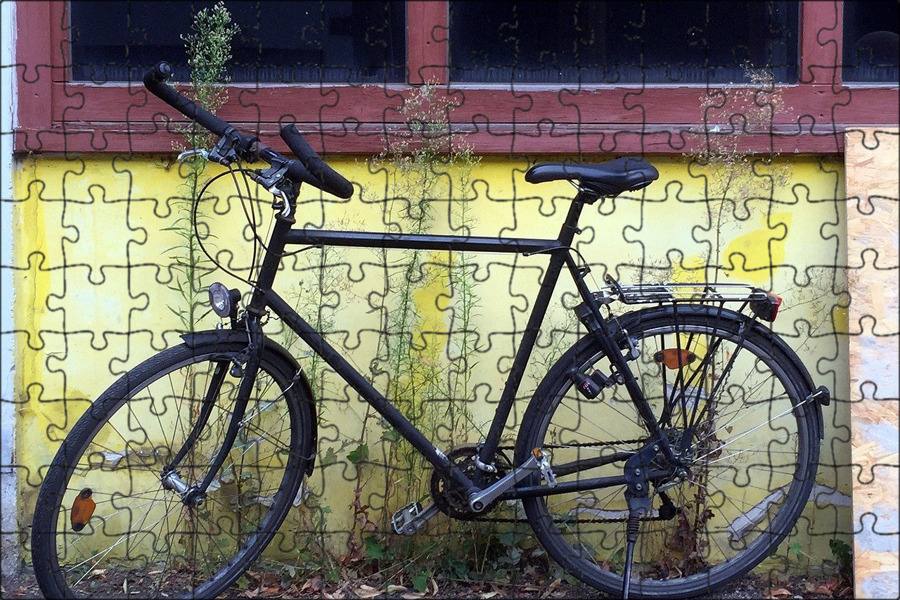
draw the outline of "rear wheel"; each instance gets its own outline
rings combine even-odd
[[[670,310],[650,309],[622,317],[622,324],[637,344],[639,355],[630,365],[660,425],[688,465],[687,479],[652,480],[649,491],[653,512],[642,520],[635,550],[630,588],[632,595],[647,597],[687,597],[713,589],[749,571],[767,557],[792,529],[810,496],[818,457],[818,430],[809,387],[793,356],[764,329],[730,311],[713,311],[684,306]],[[589,335],[566,353],[543,380],[527,410],[517,449],[516,464],[521,464],[535,446],[549,454],[559,483],[623,475],[625,459],[649,445],[649,434],[623,386],[610,385],[592,399],[577,391],[575,383],[596,372],[610,374],[609,362],[597,342]],[[569,572],[594,587],[615,595],[622,593],[628,508],[623,484],[591,490],[523,499],[528,520],[545,549]],[[665,465],[661,454],[653,462]]]
[[[302,479],[312,457],[314,435],[309,396],[293,366],[273,350],[263,351],[260,368],[236,440],[200,504],[187,499],[183,491],[202,482],[228,428],[241,375],[230,371],[245,343],[224,343],[191,348],[183,345],[165,351],[134,368],[100,396],[70,431],[46,474],[39,496],[33,522],[33,562],[42,592],[48,597],[93,596],[154,597],[214,597],[234,582],[263,551],[300,495]],[[195,424],[206,417],[205,427],[195,432]]]

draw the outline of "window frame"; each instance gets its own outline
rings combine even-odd
[[[426,81],[433,81],[462,104],[453,112],[453,122],[477,154],[515,155],[519,154],[682,153],[696,149],[704,140],[697,126],[704,121],[699,99],[706,87],[693,85],[595,85],[574,89],[556,85],[493,85],[448,83],[448,1],[411,0],[407,2],[407,84],[380,85],[230,85],[229,103],[218,113],[225,119],[259,133],[266,143],[285,150],[277,134],[280,123],[295,120],[318,152],[376,155],[383,147],[386,132],[400,125],[403,94]],[[99,84],[68,81],[67,63],[68,2],[43,1],[17,2],[18,121],[14,146],[17,152],[170,152],[177,135],[167,130],[167,117],[177,120],[177,114],[147,93],[140,82]],[[744,136],[742,151],[761,152],[843,153],[843,129],[855,126],[894,125],[898,123],[898,85],[862,82],[843,85],[841,78],[843,1],[803,0],[800,4],[798,84],[780,85],[786,106],[796,107],[774,124],[775,135]],[[46,30],[50,22],[49,37],[27,34]]]

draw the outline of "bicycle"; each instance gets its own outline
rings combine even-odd
[[[304,476],[313,473],[317,443],[315,397],[299,361],[262,331],[269,312],[281,319],[433,466],[430,506],[413,503],[392,515],[396,533],[414,535],[438,512],[460,519],[481,518],[503,500],[520,500],[531,529],[550,556],[571,575],[606,593],[647,597],[687,597],[714,589],[750,571],[781,543],[797,521],[814,485],[828,389],[815,383],[797,355],[765,325],[776,319],[781,301],[776,295],[742,284],[622,285],[607,275],[605,290],[591,291],[572,245],[583,206],[652,184],[659,172],[642,158],[626,157],[599,164],[539,163],[524,175],[529,183],[569,180],[577,190],[555,240],[293,229],[299,187],[305,183],[341,198],[351,198],[354,187],[313,152],[292,124],[280,132],[296,159],[287,158],[194,104],[167,83],[172,68],[161,62],[143,78],[151,93],[219,137],[204,157],[245,175],[273,194],[274,224],[246,306],[240,310],[241,293],[216,282],[209,287],[211,308],[229,326],[183,335],[183,341],[131,369],[98,398],[68,433],[43,480],[33,520],[32,553],[40,588],[48,598],[89,594],[98,571],[126,595],[215,597],[235,582],[272,541],[290,509],[302,503]],[[289,245],[461,251],[547,256],[549,262],[487,435],[478,445],[441,451],[271,287]],[[501,437],[555,288],[565,267],[582,300],[574,310],[586,333],[548,371],[525,410],[511,458],[500,448]],[[612,303],[624,303],[629,312],[613,314]],[[262,160],[265,170],[242,167]]]

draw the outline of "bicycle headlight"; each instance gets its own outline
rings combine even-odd
[[[236,308],[240,295],[239,290],[228,290],[221,282],[216,282],[211,284],[208,290],[209,298],[213,312],[222,318],[229,317]]]

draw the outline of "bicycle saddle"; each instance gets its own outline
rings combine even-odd
[[[539,183],[560,180],[577,181],[582,188],[599,196],[615,196],[625,191],[633,191],[643,188],[658,178],[659,174],[656,168],[640,157],[623,157],[611,161],[600,163],[539,163],[530,168],[525,175],[525,180],[530,183]]]

